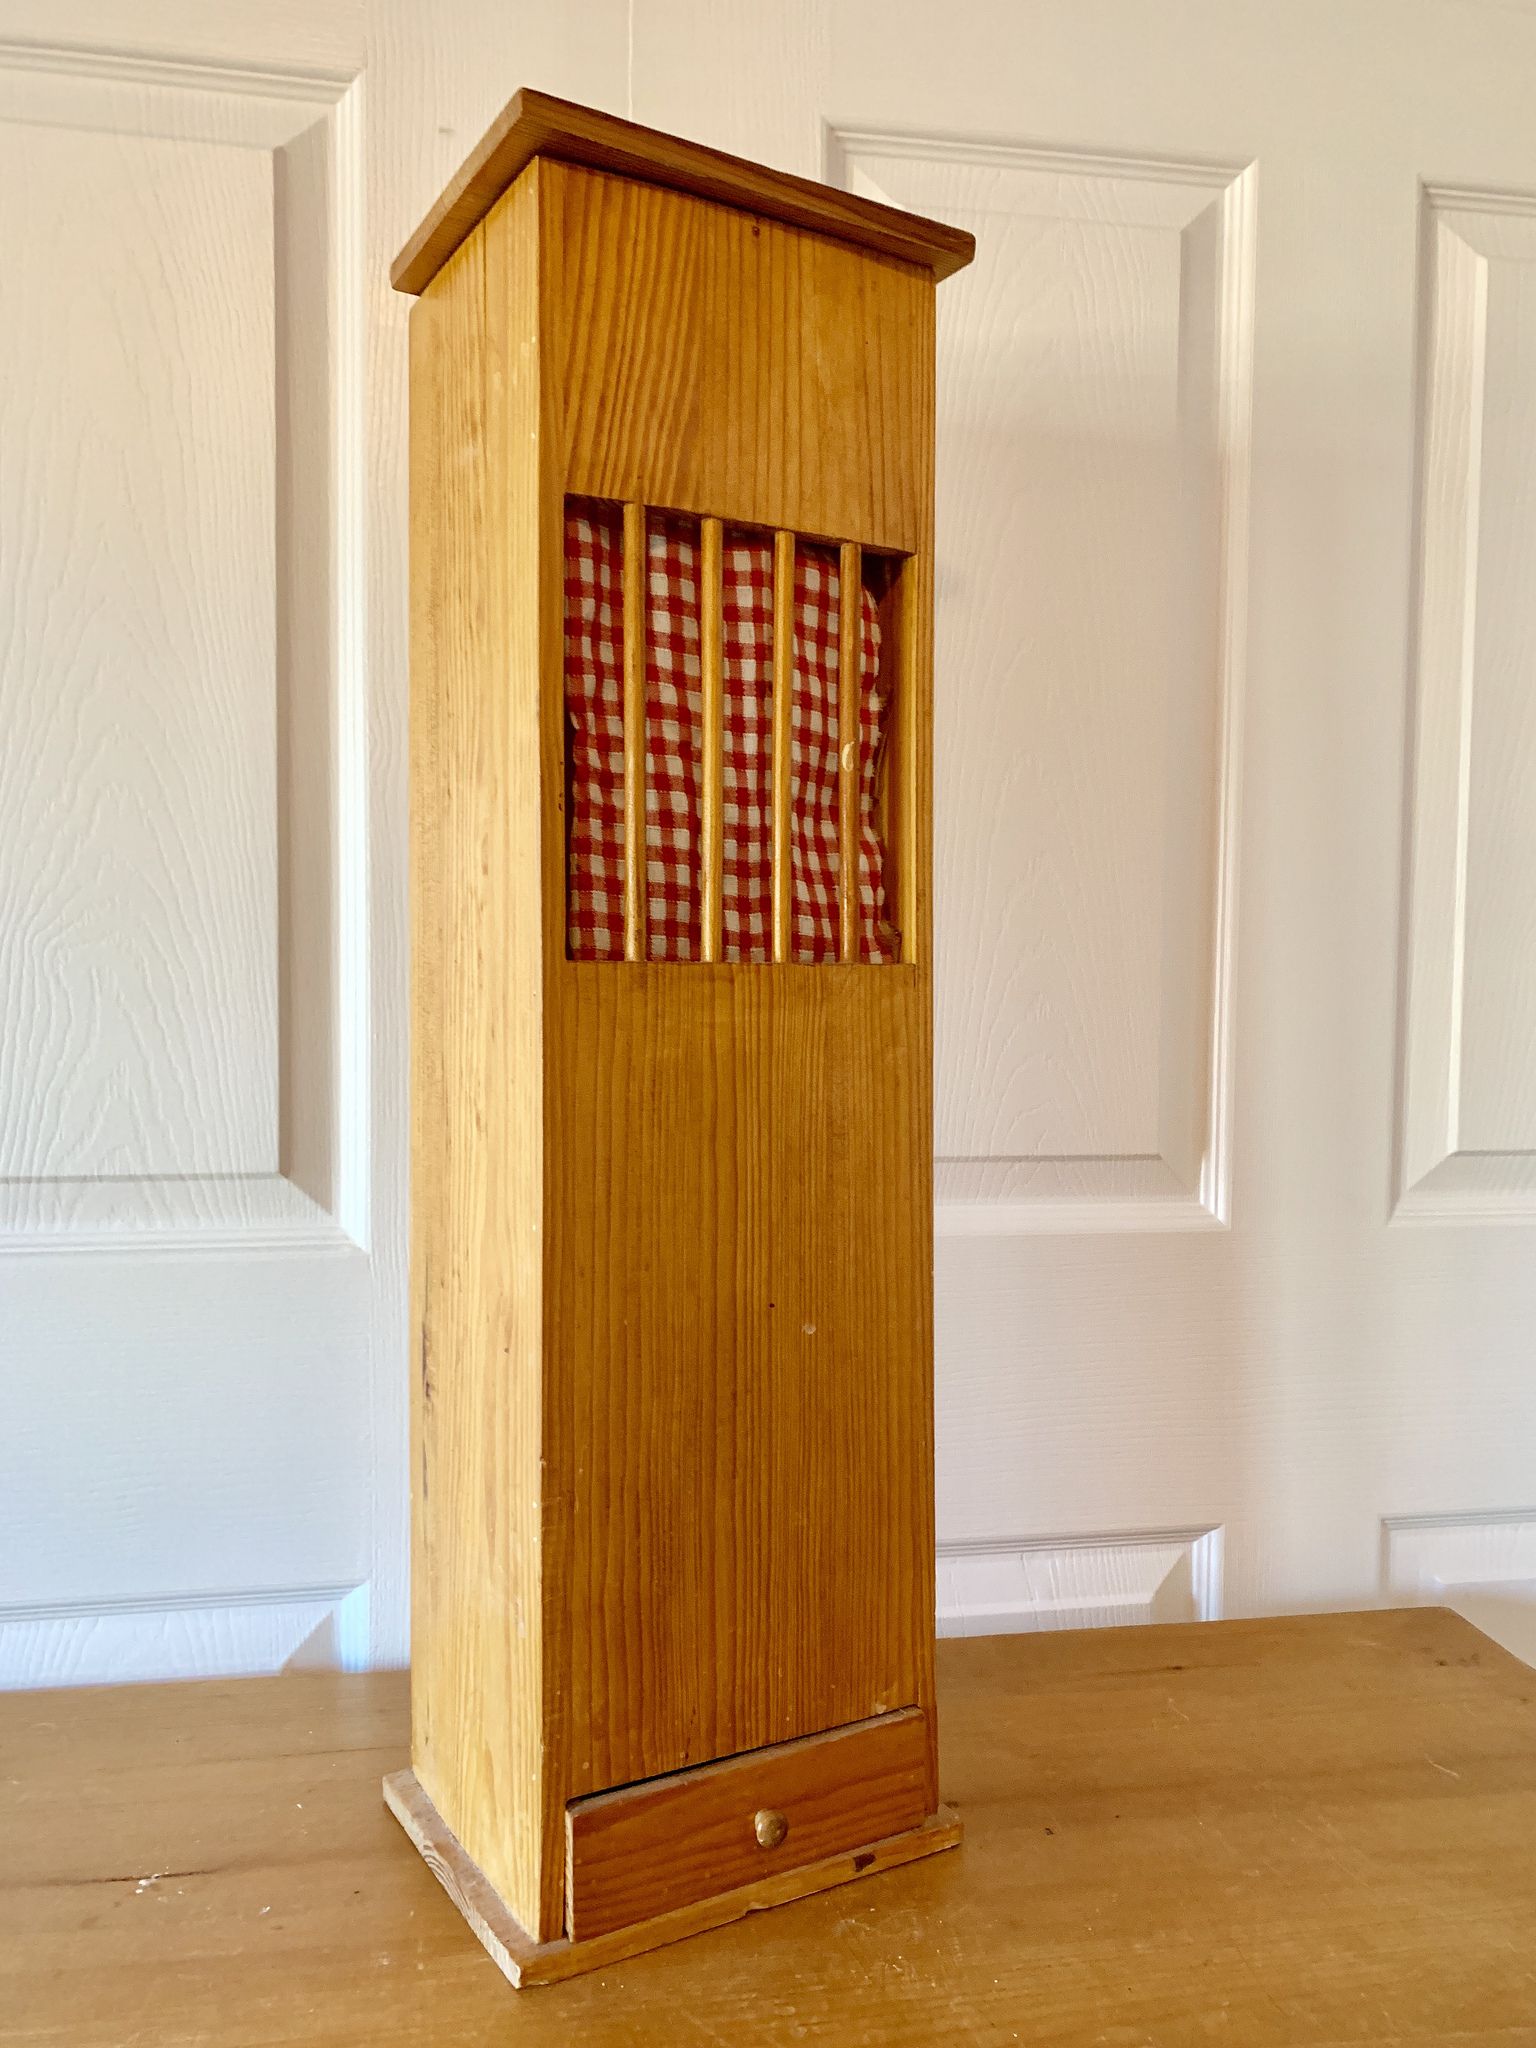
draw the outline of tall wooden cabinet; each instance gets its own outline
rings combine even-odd
[[[395,266],[411,312],[414,1570],[411,1768],[387,1781],[388,1800],[514,1982],[558,1976],[953,1843],[959,1829],[937,1806],[933,1681],[930,797],[934,285],[972,253],[960,232],[527,92],[516,97]],[[838,726],[839,684],[853,676],[861,711]]]

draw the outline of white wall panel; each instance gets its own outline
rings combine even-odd
[[[0,1688],[33,1688],[246,1676],[300,1668],[361,1668],[367,1657],[367,1588],[340,1587],[288,1587],[271,1594],[249,1594],[221,1604],[195,1600],[164,1604],[134,1601],[94,1608],[32,1606],[13,1612],[0,1608]]]
[[[1536,789],[1536,580],[1536,201],[1431,188],[1423,199],[1418,574],[1414,744],[1405,915],[1398,1213],[1403,1218],[1536,1213]]]
[[[892,11],[889,0],[637,0],[558,9],[475,0],[280,0],[242,10],[174,0],[4,0],[0,158],[39,135],[66,241],[40,259],[8,210],[5,278],[65,276],[119,199],[86,166],[111,157],[130,187],[163,148],[212,171],[101,259],[140,286],[140,356],[160,346],[150,242],[216,301],[165,339],[189,352],[188,390],[147,359],[168,417],[118,407],[74,453],[98,466],[119,430],[151,516],[217,499],[182,431],[212,379],[257,402],[256,327],[210,355],[222,288],[258,317],[272,435],[249,475],[270,503],[271,644],[246,640],[159,755],[143,702],[84,693],[67,657],[92,624],[49,609],[48,586],[80,590],[90,564],[38,548],[71,499],[35,507],[0,473],[5,601],[51,651],[24,686],[21,748],[0,748],[0,948],[25,967],[30,1034],[0,1052],[39,1086],[0,1091],[0,1289],[0,1662],[7,1680],[268,1667],[297,1656],[405,1655],[405,320],[384,281],[390,256],[514,87],[524,80],[813,174],[832,125],[831,174],[978,229],[981,261],[941,290],[938,923],[940,942],[939,1516],[953,1621],[1142,1616],[1275,1609],[1447,1596],[1485,1620],[1523,1605],[1533,1391],[1536,1009],[1529,944],[1533,310],[1531,122],[1536,15],[1486,0],[1187,0],[1176,18],[1120,0],[972,0]],[[212,953],[165,977],[164,1036],[147,1007],[126,1024],[130,1173],[109,1177],[110,1122],[84,1119],[37,1049],[90,902],[128,912],[101,930],[108,967],[154,931],[149,891],[110,871],[109,792],[168,791],[161,890],[176,917],[219,915]],[[48,736],[49,691],[79,709],[71,772],[50,795],[13,766]],[[156,571],[218,593],[235,573],[214,525]],[[251,859],[188,850],[221,795],[234,801]],[[169,1076],[221,1091],[211,1119],[148,1113]],[[222,629],[188,597],[179,659],[206,675]],[[216,239],[236,204],[255,208],[271,274]],[[260,753],[214,759],[211,726],[261,709]],[[28,305],[31,396],[17,447],[41,432],[49,365]],[[266,1014],[218,1007],[219,984],[266,974]],[[112,647],[146,689],[170,673],[131,637]],[[209,752],[208,788],[177,787],[181,751]],[[1398,1218],[1479,1219],[1477,1230],[1388,1230]],[[172,620],[171,597],[133,583],[142,618]],[[77,847],[95,899],[47,863]]]
[[[1524,1499],[1536,1411],[1529,1339],[1535,1283],[1519,1158],[1458,1157],[1488,1216],[1501,1178],[1518,1182],[1499,1229],[1393,1230],[1404,837],[1425,843],[1424,813],[1404,825],[1405,725],[1412,690],[1422,195],[1527,230],[1514,194],[1530,193],[1536,14],[1487,0],[1188,0],[1172,13],[1115,0],[971,0],[891,11],[890,0],[790,0],[772,10],[634,0],[635,114],[809,172],[805,109],[825,117],[832,177],[974,228],[979,263],[940,288],[937,922],[939,948],[938,1522],[950,1559],[1081,1532],[1221,1527],[1227,1611],[1287,1611],[1376,1601],[1383,1512]],[[1191,633],[1220,621],[1217,676],[1181,701],[1202,711],[1224,695],[1225,749],[1203,785],[1216,793],[1214,987],[1190,1030],[1168,1028],[1181,979],[1133,919],[1200,904],[1188,831],[1203,830],[1191,750],[1162,746],[1148,708],[1175,668],[1165,640],[1129,633],[1130,600],[1155,604],[1165,579],[1182,594]],[[1174,332],[1229,354],[1222,389],[1252,396],[1252,422],[1213,491],[1193,500],[1176,486],[1169,434],[1198,450],[1210,383],[1191,376],[1168,402]],[[1491,1004],[1477,1058],[1498,1143],[1509,1143],[1533,1038],[1514,1010],[1504,1048]],[[1525,487],[1518,421],[1531,391],[1489,359],[1487,430],[1510,438],[1504,494]],[[1188,1103],[1202,1047],[1213,1081],[1205,1115],[1147,1134],[1167,1048]],[[1192,210],[1186,227],[1158,227],[1132,212],[1144,179]],[[1198,567],[1212,501],[1233,541],[1216,580]],[[1488,934],[1534,899],[1507,858]],[[1192,259],[1213,249],[1234,256],[1213,296]],[[1421,890],[1455,869],[1454,843],[1420,864]],[[1162,237],[1183,242],[1176,315]],[[1487,814],[1509,843],[1512,811],[1489,787]],[[1135,1604],[1146,1568],[1127,1559],[1124,1595]]]
[[[389,258],[520,80],[614,104],[623,46],[615,0],[569,11],[461,0],[212,8],[193,0],[4,0],[0,7],[0,186],[7,369],[0,390],[0,680],[8,739],[0,748],[0,1684],[94,1682],[406,1657],[406,303],[387,288]]]
[[[0,1364],[8,1424],[0,1445],[0,1683],[59,1683],[271,1669],[307,1643],[366,1657],[366,1584],[370,1533],[367,1214],[366,778],[358,633],[362,480],[357,95],[348,77],[15,44],[0,47],[0,224],[7,252],[7,377],[0,381],[1,706],[10,743],[0,751]]]
[[[12,1181],[269,1174],[277,1170],[273,237],[271,164],[265,153],[210,143],[0,123],[0,241],[8,251],[5,378],[0,379],[0,611],[7,623],[0,649],[0,872],[7,901],[0,919],[0,976],[8,1006],[0,1047],[0,1174]]]
[[[949,1228],[1160,1227],[1224,1218],[1228,961],[1237,714],[1244,631],[1253,190],[1244,172],[845,133],[834,138],[834,168],[852,188],[964,224],[978,234],[978,261],[939,294],[938,709],[936,868],[939,1196]]]
[[[361,1582],[365,1577],[370,1503],[364,1471],[369,1443],[365,1260],[355,1247],[243,1254],[232,1244],[217,1252],[93,1251],[9,1260],[0,1273],[0,1370],[7,1422],[0,1434],[0,1608],[38,1602],[79,1607],[139,1600],[159,1605],[192,1596],[217,1605],[252,1588]]]
[[[0,1048],[0,1250],[77,1250],[96,1244],[278,1245],[362,1238],[367,1230],[366,766],[361,667],[362,325],[355,92],[341,79],[13,44],[0,47],[0,223],[9,253],[8,374],[0,388],[0,602],[12,627],[0,649],[0,709],[14,741],[0,756],[0,976],[8,1007]]]
[[[1382,1594],[1389,1602],[1450,1605],[1516,1655],[1536,1665],[1536,1510],[1390,1518],[1383,1519]]]
[[[1222,1611],[1222,1531],[1212,1530],[1134,1532],[1068,1540],[994,1540],[982,1545],[940,1544],[937,1578],[938,1629],[941,1636],[990,1634],[1217,1619]]]

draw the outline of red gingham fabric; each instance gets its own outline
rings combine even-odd
[[[594,508],[567,513],[565,575],[565,683],[569,731],[568,950],[573,959],[623,959],[622,529],[619,512]],[[647,534],[646,843],[649,958],[687,961],[698,957],[699,730],[701,717],[696,522],[653,516]],[[722,955],[727,960],[766,962],[771,958],[771,843],[773,552],[771,536],[728,530],[723,549]],[[794,690],[791,711],[791,958],[804,964],[837,960],[839,559],[836,549],[800,544],[796,557]],[[879,671],[880,635],[874,600],[862,592],[860,958],[875,965],[898,957],[899,939],[887,920],[883,850],[873,812],[888,701]]]
[[[572,958],[623,958],[623,859],[624,855],[621,531],[610,524],[567,516],[565,564],[565,662],[568,733],[567,804],[568,879],[567,896],[567,951]]]

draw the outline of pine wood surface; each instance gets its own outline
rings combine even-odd
[[[552,1474],[544,1542],[551,1667],[566,1677],[557,1739],[568,1799],[932,1701],[932,1458],[931,979],[925,950],[898,968],[573,963],[564,958],[563,651],[554,632],[544,642],[546,1474]],[[934,291],[928,274],[668,191],[561,163],[540,161],[544,516],[554,546],[566,493],[656,504],[774,528],[915,550],[912,571],[931,548]],[[913,572],[900,671],[919,806],[926,805],[931,715],[930,583]],[[903,923],[928,929],[928,867],[904,869]]]
[[[624,958],[632,964],[648,958],[647,924],[649,895],[646,860],[637,850],[644,849],[646,834],[646,662],[649,591],[647,514],[645,506],[632,502],[624,505],[622,555],[624,825]]]
[[[780,528],[775,534],[771,760],[783,763],[790,758],[792,742],[792,696],[794,684],[794,627],[796,535]],[[791,778],[784,774],[770,774],[772,960],[777,966],[789,962],[792,945],[793,888],[791,868]]]
[[[838,683],[838,821],[839,843],[838,899],[839,957],[845,963],[858,961],[861,922],[860,907],[861,687],[862,663],[862,552],[857,541],[841,543],[839,573],[840,601]],[[892,887],[899,889],[899,871],[892,876]]]
[[[547,1653],[569,1677],[569,1797],[605,1789],[931,1700],[932,1560],[931,1257],[927,1211],[927,1018],[913,968],[685,968],[649,965],[569,967],[553,989],[548,1157],[559,1162],[547,1215],[546,1313],[563,1338],[558,1370],[547,1374],[552,1441],[581,1446],[581,1468],[566,1505],[567,1548]]]
[[[678,193],[560,163],[541,162],[537,171],[544,200],[544,335],[550,406],[548,461],[572,495],[655,505],[901,553],[931,546],[935,290],[926,272]]]
[[[526,88],[516,93],[457,173],[393,264],[390,281],[402,292],[419,293],[535,156],[581,164],[736,206],[757,215],[816,232],[923,267],[936,280],[971,262],[975,243],[969,232],[758,164]]]
[[[957,1847],[964,1833],[957,1816],[945,1808],[902,1833],[870,1841],[806,1862],[786,1864],[775,1873],[625,1925],[575,1942],[565,1937],[535,1944],[442,1822],[411,1771],[388,1774],[383,1781],[384,1802],[498,1969],[519,1989],[559,1983],[719,1928],[750,1915]]]
[[[723,659],[722,570],[723,530],[721,519],[707,516],[701,521],[697,562],[699,602],[701,715],[699,727],[700,765],[699,814],[699,960],[710,964],[720,961],[723,923]]]
[[[539,515],[537,337],[537,171],[507,197],[495,236],[475,236],[461,248],[411,315],[412,1329],[418,1333],[412,1392],[413,1767],[450,1825],[471,1838],[493,1884],[530,1927],[558,1926],[564,1792],[545,1734],[542,1526],[542,1011],[541,798],[537,750],[540,631],[558,630],[559,574],[553,627],[522,594],[538,588]]]
[[[562,555],[566,497],[599,495],[701,512],[714,566],[723,518],[909,550],[896,693],[915,832],[925,831],[930,711],[933,287],[929,273],[672,191],[541,158],[529,166],[437,274],[413,313],[414,1216],[414,1284],[422,1334],[415,1401],[415,1773],[442,1819],[529,1932],[547,1942],[564,1929],[564,1810],[570,1799],[910,1707],[933,1715],[931,980],[925,943],[898,967],[591,964],[566,959]],[[928,869],[902,862],[903,929],[927,932]],[[706,843],[718,846],[719,776],[706,789]]]
[[[780,1909],[548,1990],[512,1993],[380,1801],[379,1781],[405,1751],[405,1679],[326,1676],[0,1697],[0,2038],[12,2048],[259,2048],[451,2043],[680,2048],[786,2044],[1193,2048],[1217,2039],[1252,2048],[1513,2048],[1536,2041],[1530,1931],[1536,1912],[1536,1675],[1445,1610],[1423,1610],[953,1642],[940,1645],[942,1790],[966,1822],[962,1850]]]
[[[910,1710],[577,1801],[567,1811],[567,1927],[572,1941],[582,1940],[812,1862],[917,1828],[930,1814],[929,1734],[919,1713]],[[761,1841],[752,1824],[759,1813],[772,1815],[785,1831],[775,1844]]]

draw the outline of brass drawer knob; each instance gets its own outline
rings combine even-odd
[[[788,1832],[788,1822],[786,1816],[780,1811],[764,1808],[754,1814],[753,1827],[756,1841],[763,1849],[774,1849],[783,1842]]]

